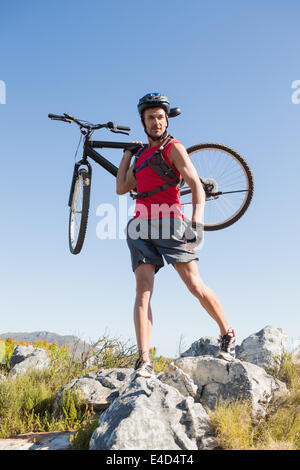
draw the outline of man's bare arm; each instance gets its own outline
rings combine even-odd
[[[172,147],[170,151],[170,162],[174,165],[190,188],[192,192],[192,199],[193,209],[192,220],[198,222],[203,223],[204,210],[206,199],[205,191],[204,190],[198,174],[187,153],[183,145],[176,142]]]
[[[124,194],[128,192],[136,187],[136,179],[133,173],[134,163],[129,167],[131,160],[133,154],[129,151],[125,151],[119,167],[116,179],[116,191],[118,195]]]

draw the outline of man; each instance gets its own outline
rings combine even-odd
[[[136,279],[136,296],[134,308],[134,319],[139,357],[135,365],[135,376],[149,377],[153,376],[153,367],[150,361],[149,353],[152,324],[152,314],[150,302],[153,290],[155,275],[164,264],[163,257],[168,264],[172,264],[190,291],[200,302],[203,307],[217,323],[220,329],[220,350],[219,357],[229,361],[235,357],[235,333],[226,320],[221,304],[213,290],[204,284],[199,274],[197,262],[199,258],[194,250],[202,241],[205,193],[198,175],[183,145],[167,133],[170,104],[168,98],[157,93],[149,93],[139,100],[138,109],[145,132],[148,138],[148,146],[141,148],[142,144],[134,141],[132,148],[125,150],[118,172],[116,182],[117,194],[124,194],[130,191],[136,199],[135,217],[127,224],[127,241],[131,255],[132,266]],[[183,217],[179,198],[179,185],[181,177],[191,189],[193,210],[191,221]],[[132,155],[136,155],[134,163],[130,166]]]

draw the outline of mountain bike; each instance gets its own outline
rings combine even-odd
[[[250,205],[254,190],[254,182],[251,170],[245,159],[237,152],[226,145],[215,143],[201,143],[187,148],[187,152],[198,173],[201,182],[204,188],[206,197],[204,231],[213,231],[223,229],[232,225],[242,217]],[[49,119],[78,124],[81,133],[84,137],[82,158],[75,163],[73,172],[68,204],[70,208],[69,219],[69,247],[72,254],[78,254],[81,250],[84,242],[88,220],[92,174],[92,167],[88,159],[89,158],[100,165],[113,176],[117,177],[118,167],[95,150],[96,148],[125,149],[131,147],[133,142],[101,141],[91,140],[92,132],[105,128],[111,132],[129,135],[130,127],[117,125],[111,121],[104,124],[93,124],[87,121],[77,119],[70,115],[64,113],[63,115],[48,114]],[[182,206],[192,206],[192,191],[184,181],[180,188],[180,201]],[[173,117],[181,113],[179,108],[172,108],[169,117]]]

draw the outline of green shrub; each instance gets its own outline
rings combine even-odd
[[[231,403],[219,401],[214,412],[207,410],[210,417],[211,424],[215,431],[219,448],[226,450],[243,450],[251,448],[253,441],[253,436],[251,414],[249,403],[238,400]]]
[[[6,375],[6,380],[0,381],[0,438],[5,438],[23,433],[33,432],[75,430],[79,428],[89,412],[83,405],[78,394],[68,392],[63,398],[63,414],[58,418],[53,417],[54,404],[58,391],[65,385],[75,378],[83,376],[91,370],[84,361],[75,362],[71,359],[70,354],[65,346],[59,347],[56,342],[51,344],[46,341],[35,342],[32,346],[44,348],[51,360],[51,364],[49,368],[43,371],[31,370],[12,378],[8,373],[9,369],[9,362],[15,346],[18,344],[27,345],[31,343],[15,341],[9,338],[5,343],[5,363],[2,367],[1,373]]]
[[[220,402],[214,412],[208,410],[212,426],[215,430],[219,447],[226,450],[232,449],[237,450],[300,450],[300,360],[299,353],[295,354],[284,352],[273,371],[269,371],[279,379],[285,382],[288,388],[288,393],[281,396],[276,397],[268,407],[266,415],[258,420],[253,420],[249,403],[237,401],[231,404]]]
[[[91,437],[94,431],[98,426],[99,416],[92,412],[86,415],[85,419],[82,422],[76,433],[71,438],[71,450],[89,450],[89,445]]]
[[[9,364],[15,345],[28,345],[32,343],[16,341],[7,338],[4,342],[5,348],[5,364],[0,366],[0,372],[7,376],[6,380],[0,381],[0,438],[5,438],[23,433],[50,431],[77,430],[77,437],[73,440],[80,447],[86,446],[83,441],[95,424],[95,414],[80,400],[80,396],[76,393],[67,392],[63,395],[62,406],[62,413],[60,417],[54,417],[54,404],[58,391],[65,385],[75,378],[81,377],[95,368],[94,366],[87,367],[89,357],[87,356],[76,362],[70,357],[70,353],[65,346],[59,347],[56,342],[52,343],[45,341],[36,341],[33,346],[45,349],[51,360],[50,368],[42,371],[32,370],[14,378],[9,375]],[[96,351],[99,362],[96,368],[125,367],[133,367],[136,359],[136,347],[123,342],[118,339],[110,339],[106,334],[95,344],[94,355]],[[159,368],[161,370],[164,358],[160,357],[156,360]]]
[[[2,341],[0,337],[1,342],[3,342],[5,351],[5,365],[7,370],[9,369],[9,365],[11,357],[13,353],[15,346],[20,345],[26,346],[31,345],[36,348],[41,348],[45,350],[48,356],[51,360],[51,365],[59,364],[61,368],[68,363],[70,359],[70,353],[66,345],[58,346],[57,342],[50,343],[46,340],[38,340],[32,343],[25,341],[16,340],[9,338]]]
[[[104,335],[103,337],[99,338],[97,342],[93,345],[93,351],[87,355],[84,360],[87,364],[89,360],[94,357],[97,367],[106,369],[111,368],[128,368],[133,367],[137,350],[136,346],[129,343],[129,341],[123,341],[118,338],[109,338],[108,335]]]
[[[154,347],[150,349],[150,359],[153,364],[154,373],[165,372],[169,365],[175,359],[169,358],[165,358],[161,355],[158,357],[156,357],[156,353],[157,351],[155,347]]]

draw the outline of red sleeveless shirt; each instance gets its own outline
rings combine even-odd
[[[136,199],[135,213],[134,217],[139,217],[143,219],[153,219],[165,217],[172,217],[183,218],[179,196],[179,190],[177,186],[169,186],[169,187],[155,194],[142,198]],[[137,187],[137,193],[144,192],[153,190],[161,186],[167,182],[150,167],[147,165],[136,173]],[[169,159],[169,155],[171,148],[174,143],[180,143],[176,139],[172,139],[164,149],[162,153],[165,160],[175,171],[179,179],[181,176],[177,169],[171,163]],[[145,149],[138,158],[136,168],[137,169],[159,148],[159,145],[154,147]]]

